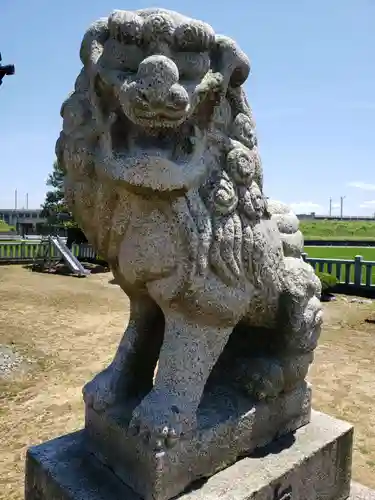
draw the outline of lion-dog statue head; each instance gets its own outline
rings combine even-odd
[[[75,90],[62,105],[63,129],[56,145],[57,156],[66,171],[66,197],[78,222],[97,251],[110,262],[113,268],[118,267],[119,248],[129,224],[133,197],[168,199],[180,215],[181,225],[186,234],[190,270],[185,269],[185,285],[210,267],[221,281],[232,288],[245,281],[265,287],[268,280],[272,287],[277,286],[277,267],[282,266],[282,244],[278,232],[253,228],[257,221],[271,218],[263,192],[261,166],[252,114],[242,87],[250,71],[250,61],[231,38],[216,34],[208,24],[162,9],[146,9],[137,11],[117,11],[91,25],[84,36],[80,51],[83,68],[75,83]],[[262,258],[269,258],[270,264],[266,266]]]

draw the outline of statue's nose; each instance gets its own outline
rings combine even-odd
[[[142,87],[142,92],[150,101],[159,100],[163,100],[168,93],[171,87],[179,81],[179,74],[177,66],[172,60],[165,56],[161,55],[155,55],[148,57],[141,62],[138,69],[137,75]]]

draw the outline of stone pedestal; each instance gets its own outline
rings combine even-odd
[[[239,391],[229,387],[218,387],[206,391],[204,395],[198,411],[198,426],[194,433],[176,442],[173,448],[165,448],[161,451],[153,449],[152,443],[139,436],[130,437],[127,431],[128,426],[134,405],[118,406],[99,413],[90,408],[86,408],[86,427],[88,448],[106,466],[143,498],[147,500],[166,500],[179,494],[194,481],[203,477],[209,477],[235,462],[238,458],[295,430],[309,422],[311,411],[311,390],[308,384],[304,382],[296,390],[266,402],[254,401],[250,397],[242,396]]]
[[[233,465],[214,475],[206,481],[202,480],[191,486],[190,490],[181,495],[181,500],[243,500],[251,498],[253,500],[344,500],[349,498],[353,500],[375,500],[375,492],[355,484],[350,492],[351,464],[353,429],[351,425],[317,412],[312,412],[310,423],[293,433],[288,434],[264,448],[259,448],[250,456],[238,461]],[[87,452],[87,431],[80,431],[32,448],[28,451],[26,469],[26,500],[138,500],[141,498],[105,465]]]

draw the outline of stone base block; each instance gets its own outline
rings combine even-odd
[[[375,490],[370,489],[358,483],[352,482],[351,487],[351,491],[350,495],[349,500],[375,500]]]
[[[180,496],[180,500],[296,500],[375,500],[375,492],[355,484],[350,493],[350,481],[353,427],[319,412],[312,412],[311,422],[294,433],[283,437],[213,476],[207,480],[191,486],[189,491]],[[88,436],[84,430],[54,440],[29,449],[26,464],[26,500],[140,500],[139,496],[127,486],[109,469],[87,452],[86,441]]]
[[[266,402],[256,402],[232,389],[219,388],[205,394],[198,411],[198,427],[194,433],[179,440],[173,448],[166,448],[162,451],[153,449],[151,444],[139,436],[132,437],[126,432],[134,406],[115,407],[103,412],[97,412],[90,408],[86,408],[86,428],[89,448],[97,458],[143,498],[147,500],[166,500],[179,494],[193,482],[204,477],[209,477],[237,461],[239,457],[247,455],[256,448],[266,445],[281,436],[296,430],[309,422],[311,413],[311,388],[304,382],[294,391]]]

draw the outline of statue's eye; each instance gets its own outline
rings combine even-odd
[[[179,69],[180,77],[190,79],[198,78],[202,78],[210,69],[210,59],[208,53],[183,52],[179,52],[173,56],[174,61]]]
[[[110,38],[104,45],[103,53],[102,55],[103,65],[110,69],[116,69],[126,71],[137,71],[139,65],[144,58],[144,54],[142,49],[136,45],[132,44],[126,44]]]

